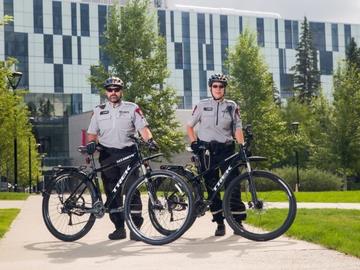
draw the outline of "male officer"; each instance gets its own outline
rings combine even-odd
[[[134,135],[138,130],[144,140],[148,142],[151,148],[157,149],[157,144],[153,139],[146,120],[139,106],[133,103],[122,100],[124,83],[119,77],[110,77],[105,81],[104,86],[108,102],[98,106],[94,109],[90,124],[87,131],[89,144],[86,146],[94,148],[97,140],[101,147],[99,158],[101,166],[108,164],[128,155],[132,154],[135,150],[134,142],[128,135]],[[123,173],[127,166],[110,168],[102,172],[102,176],[105,192],[108,198],[119,178]],[[126,231],[124,227],[124,218],[123,213],[110,213],[110,218],[116,228],[114,232],[109,234],[109,239],[114,240],[122,239],[126,238]],[[111,210],[122,206],[122,198],[119,196],[114,199],[110,205]],[[143,221],[142,217],[138,214],[134,214],[133,218],[136,225],[140,227]],[[137,240],[134,234],[130,233],[130,239]],[[137,175],[132,176],[137,178]]]
[[[235,150],[234,136],[238,144],[244,144],[244,138],[242,130],[242,124],[238,107],[235,102],[224,98],[227,79],[225,75],[221,74],[214,74],[208,79],[208,84],[212,98],[203,100],[194,108],[191,121],[187,124],[187,132],[191,145],[192,150],[196,153],[202,152],[201,164],[203,170],[217,164],[233,154]],[[213,221],[217,222],[217,228],[215,232],[215,236],[221,236],[225,235],[225,229],[221,197],[217,194],[210,207],[211,212],[213,216]],[[219,179],[219,169],[213,170],[204,175],[209,198],[213,193],[212,188]],[[239,199],[236,203],[232,212],[234,217],[239,223],[246,218],[245,205],[241,202],[239,193]],[[225,164],[219,168],[223,174],[226,169],[228,164]],[[200,145],[205,146],[206,152],[198,150]],[[195,124],[199,124],[197,135],[194,129]],[[236,174],[233,173],[230,175],[235,178]]]

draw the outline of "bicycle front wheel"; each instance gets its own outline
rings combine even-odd
[[[141,240],[146,243],[154,245],[161,245],[169,243],[177,239],[186,231],[191,220],[193,208],[193,199],[191,191],[187,183],[181,177],[174,173],[166,170],[152,171],[149,176],[140,178],[133,183],[126,194],[125,207],[125,218],[128,226],[133,233]]]
[[[245,173],[232,180],[228,187],[226,188],[224,198],[224,214],[227,221],[236,234],[240,235],[248,239],[256,241],[267,241],[278,237],[287,231],[294,221],[296,214],[296,200],[293,193],[285,181],[279,177],[269,172],[263,171],[252,171],[251,178],[253,185],[250,185],[249,175]],[[256,194],[257,198],[256,204],[253,199],[252,192]],[[239,202],[243,206],[239,207]]]
[[[94,205],[96,198],[94,187],[89,180],[87,181],[86,177],[80,173],[76,172],[62,173],[53,180],[44,193],[43,196],[42,208],[43,218],[47,228],[55,237],[63,241],[75,241],[87,234],[92,227],[95,221],[95,215],[88,212]]]

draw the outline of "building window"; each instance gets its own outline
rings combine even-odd
[[[53,18],[53,33],[56,34],[61,35],[62,33],[62,9],[61,2],[55,1],[52,2]]]
[[[77,36],[77,10],[76,3],[71,3],[71,20],[72,34],[73,36]]]
[[[183,67],[183,58],[182,43],[175,43],[175,69],[182,69]]]
[[[240,16],[239,19],[239,34],[242,34],[243,32],[243,23],[242,16]]]
[[[293,43],[292,40],[292,30],[291,21],[289,20],[285,20],[285,48],[290,49],[294,48],[292,46]]]
[[[158,18],[159,30],[159,34],[164,37],[166,37],[166,11],[164,10],[158,10]]]
[[[349,45],[351,41],[351,25],[345,24],[344,27],[344,31],[345,43],[345,47],[346,49]]]
[[[298,46],[299,39],[299,35],[298,22],[296,21],[292,21],[292,43],[293,41],[292,45],[295,50]]]
[[[34,0],[33,3],[33,13],[34,29],[34,33],[43,33],[43,4],[42,0]]]
[[[310,22],[309,26],[312,36],[314,48],[320,51],[324,51],[326,50],[325,33],[325,24],[323,23],[318,23]]]
[[[53,63],[53,35],[44,35],[44,63]]]
[[[81,35],[84,36],[90,36],[89,21],[89,5],[87,4],[80,4],[80,8],[81,26]]]
[[[257,42],[258,46],[263,47],[265,46],[264,28],[264,19],[262,18],[257,18]]]
[[[338,26],[337,24],[333,24],[331,25],[332,37],[332,49],[333,51],[337,51],[339,50],[338,33]]]
[[[320,51],[320,71],[322,75],[332,75],[333,67],[333,57],[332,52],[324,51]]]
[[[4,0],[3,6],[4,10],[4,15],[6,15],[14,17],[14,11],[13,4],[13,0]],[[8,31],[14,32],[14,22],[12,21],[4,25],[5,32]]]
[[[82,63],[82,57],[81,53],[82,55],[81,44],[81,37],[77,37],[77,47],[78,61],[78,65],[81,65]]]
[[[170,16],[171,32],[171,42],[174,42],[174,11],[170,11]]]
[[[275,48],[279,48],[279,39],[278,24],[278,19],[275,19]]]
[[[70,36],[63,36],[63,63],[66,64],[72,64],[72,37]]]
[[[61,64],[54,64],[54,91],[57,93],[62,93],[64,92],[63,75],[63,65]]]

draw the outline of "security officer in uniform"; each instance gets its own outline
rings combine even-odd
[[[203,171],[221,162],[234,153],[235,149],[234,136],[238,144],[244,144],[244,138],[242,130],[242,124],[238,107],[235,102],[224,98],[227,79],[225,75],[221,74],[214,74],[208,79],[208,84],[212,98],[203,100],[194,108],[191,121],[187,124],[187,132],[191,143],[191,147],[195,154],[199,154]],[[210,207],[213,219],[218,225],[214,236],[221,236],[225,235],[225,230],[224,219],[220,194],[217,194]],[[208,171],[204,176],[209,198],[213,193],[212,188],[219,179],[219,169]],[[235,207],[232,211],[234,217],[239,223],[246,218],[245,206],[240,199],[240,189],[239,192],[239,200],[235,203]],[[219,168],[223,174],[229,164],[225,164]],[[195,133],[194,127],[199,124],[197,134]],[[200,149],[201,145],[206,148],[206,152]],[[233,172],[229,177],[236,177],[236,173]]]
[[[95,107],[87,133],[89,142],[87,147],[91,148],[96,146],[97,141],[101,147],[99,158],[99,163],[103,166],[131,154],[135,151],[135,146],[133,140],[128,136],[136,134],[137,130],[153,150],[157,150],[158,148],[156,143],[153,139],[146,120],[139,106],[133,103],[122,100],[124,84],[122,80],[117,77],[109,77],[104,84],[108,101],[104,104]],[[105,192],[108,198],[119,178],[123,173],[127,166],[121,166],[108,169],[102,172],[102,176]],[[114,240],[122,239],[126,238],[126,231],[124,227],[124,218],[123,213],[110,213],[110,218],[116,228],[114,232],[109,234],[109,239]],[[119,196],[111,202],[110,209],[118,208],[123,204],[121,196]],[[135,225],[141,227],[143,220],[140,213],[133,214]],[[135,235],[130,232],[130,239],[137,240]],[[137,173],[131,176],[137,179]],[[139,202],[141,202],[140,197],[138,197]]]

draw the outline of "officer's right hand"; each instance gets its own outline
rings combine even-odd
[[[196,154],[198,153],[200,149],[200,145],[198,141],[193,141],[190,146],[193,152]]]
[[[87,154],[91,155],[92,153],[93,155],[96,150],[96,148],[97,144],[96,141],[90,141],[86,146]]]

